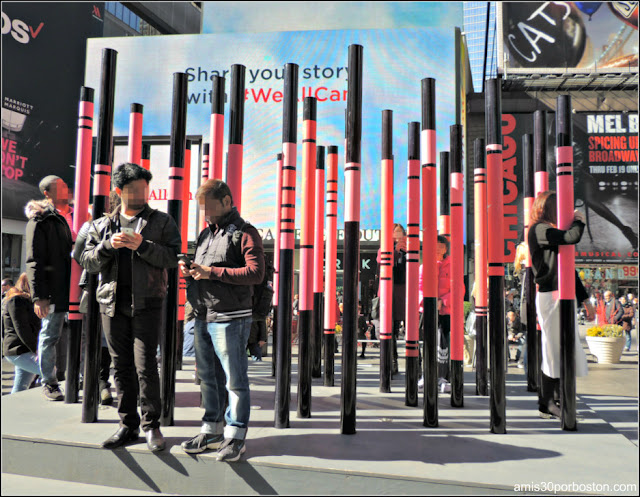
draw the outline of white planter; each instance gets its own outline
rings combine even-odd
[[[587,336],[586,339],[588,345],[591,353],[597,357],[599,364],[614,364],[619,363],[625,343],[625,337],[593,337]]]

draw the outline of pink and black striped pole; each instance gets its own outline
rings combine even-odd
[[[418,406],[419,354],[419,277],[420,243],[419,237],[420,221],[420,122],[409,122],[408,127],[408,155],[407,178],[407,230],[406,275],[406,313],[405,317],[406,343],[405,406]]]
[[[223,170],[224,144],[224,117],[225,95],[225,77],[213,76],[212,83],[211,113],[210,142],[210,154],[209,175],[208,179],[222,179]]]
[[[182,232],[182,211],[185,177],[185,161],[188,75],[184,73],[176,72],[173,76],[173,95],[169,163],[168,213],[174,220],[179,231]],[[174,422],[175,388],[177,345],[178,290],[178,268],[167,269],[168,275],[168,280],[166,314],[166,327],[161,350],[161,373],[160,377],[161,407],[160,421],[163,426],[172,426]]]
[[[77,233],[88,218],[88,211],[91,176],[92,137],[94,106],[94,89],[82,86],[80,93],[75,173],[74,205],[73,220],[73,232]],[[69,331],[67,345],[66,387],[65,398],[65,403],[74,403],[78,402],[79,378],[79,370],[81,351],[82,319],[83,315],[79,310],[82,291],[79,284],[83,268],[72,258],[68,321],[69,319]]]
[[[446,238],[451,243],[451,226],[450,203],[450,153],[447,151],[440,151],[440,189],[439,234],[446,237]]]
[[[505,362],[506,364],[505,345],[504,278],[503,195],[502,130],[501,93],[501,78],[486,80],[485,103],[487,184],[488,213],[487,217],[490,228],[488,234],[489,315],[488,323],[490,338],[490,428],[492,433],[506,434]]]
[[[524,284],[524,299],[526,303],[525,307],[527,360],[527,390],[533,392],[538,391],[538,373],[539,365],[537,360],[538,354],[538,333],[536,329],[536,312],[535,303],[536,291],[531,258],[527,244]],[[524,240],[528,245],[528,235],[531,224],[530,219],[532,205],[535,197],[534,190],[534,167],[533,138],[531,134],[524,134],[522,138],[523,161],[524,213]]]
[[[423,295],[423,369],[424,387],[423,426],[438,427],[437,344],[438,312],[437,307],[438,289],[436,253],[438,231],[437,190],[438,183],[436,165],[436,127],[435,78],[424,78],[421,82],[421,105],[422,121],[421,140],[423,236],[422,249],[423,279],[422,283]]]
[[[393,186],[394,168],[392,144],[392,118],[393,114],[391,110],[382,110],[382,133],[381,140],[382,144],[381,157],[381,222],[380,283],[380,328],[379,332],[380,346],[380,392],[391,392],[392,353],[393,319],[392,313],[393,303],[393,278],[394,246],[393,239],[394,217],[393,209],[394,205],[394,190]]]
[[[280,247],[280,239],[281,219],[283,196],[283,185],[282,181],[283,169],[283,154],[278,152],[276,164],[276,208],[275,225],[274,248],[274,263],[273,286],[274,291],[273,300],[272,343],[272,377],[276,376],[277,335],[278,324],[278,307],[279,285]]]
[[[360,239],[361,168],[362,102],[363,52],[362,45],[351,44],[348,50],[347,136],[345,176],[344,271],[342,375],[341,394],[341,434],[356,434],[356,400],[357,346],[358,298]]]
[[[475,259],[474,263],[475,277],[476,344],[476,395],[488,396],[487,339],[487,319],[488,315],[487,276],[487,173],[485,165],[485,155],[486,151],[484,138],[477,138],[474,142],[474,217]]]
[[[451,268],[450,272],[451,288],[450,368],[451,372],[451,407],[463,407],[464,403],[463,393],[464,385],[463,367],[464,353],[464,286],[464,254],[463,229],[464,211],[463,207],[464,193],[464,178],[462,164],[462,126],[458,124],[450,126],[450,197],[451,235],[450,241],[451,253]]]
[[[315,217],[314,240],[314,269],[312,347],[312,365],[311,374],[312,378],[321,378],[321,366],[323,327],[323,312],[324,262],[324,229],[325,207],[325,146],[317,146],[316,153],[315,188]]]
[[[226,175],[228,184],[233,196],[234,204],[241,214],[242,196],[243,143],[244,112],[245,94],[245,74],[246,70],[245,65],[235,64],[231,66],[231,92],[230,105],[229,128],[228,161]]]
[[[201,180],[200,184],[202,184],[209,179],[210,159],[210,143],[204,143],[203,146],[202,164],[201,173]],[[206,220],[203,212],[199,212],[198,233],[202,232],[207,226]]]
[[[275,428],[289,428],[289,412],[291,381],[291,340],[293,301],[293,269],[295,245],[295,198],[296,176],[297,120],[298,85],[298,64],[286,63],[284,73],[283,124],[282,208],[281,216],[278,296],[277,340],[275,402],[274,408]]]
[[[129,133],[128,154],[128,162],[139,165],[141,164],[142,155],[143,105],[138,103],[132,103],[130,109]]]
[[[146,143],[142,143],[141,148],[141,167],[142,167],[147,170],[150,170],[150,148],[151,150],[150,144]]]
[[[337,231],[338,199],[338,146],[329,146],[327,157],[327,173],[326,240],[326,269],[324,303],[324,331],[323,335],[324,343],[324,386],[334,386],[334,372],[335,350],[334,346],[337,305],[336,294],[337,254]]]
[[[188,234],[190,198],[190,182],[192,141],[187,139],[186,141],[184,159],[184,173],[182,197],[181,228],[181,238],[182,244],[181,249],[181,253],[187,254],[188,250]],[[177,331],[176,348],[177,352],[176,361],[178,371],[182,369],[182,354],[184,338],[184,328],[186,296],[186,278],[179,275],[179,290]]]
[[[297,417],[302,418],[311,418],[311,391],[312,347],[311,343],[313,322],[314,245],[315,201],[316,134],[317,114],[317,101],[315,97],[305,97],[303,104],[302,182],[301,230],[300,251],[299,309],[298,322],[298,402]]]
[[[102,70],[101,79],[99,115],[96,144],[96,157],[93,172],[94,179],[93,188],[93,207],[92,218],[96,220],[103,216],[107,209],[109,200],[113,154],[113,124],[117,51],[106,48],[102,50]],[[100,328],[99,306],[95,298],[97,286],[97,275],[89,273],[87,288],[89,296],[86,325],[82,415],[82,423],[96,422],[98,418],[99,394],[99,373],[101,341]]]
[[[576,410],[576,373],[575,348],[580,345],[575,342],[576,331],[575,314],[576,314],[575,303],[576,292],[575,285],[575,245],[560,245],[558,255],[558,289],[560,309],[560,335],[561,369],[560,379],[561,423],[562,429],[566,431],[577,431]],[[574,190],[572,124],[572,104],[570,95],[559,95],[557,99],[556,120],[556,177],[557,199],[557,225],[560,230],[569,230],[574,219]]]

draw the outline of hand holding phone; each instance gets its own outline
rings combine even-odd
[[[133,228],[127,227],[122,227],[121,230],[121,232],[129,236],[133,236],[135,232]]]

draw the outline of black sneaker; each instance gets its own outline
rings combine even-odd
[[[46,399],[52,401],[60,401],[64,400],[64,396],[59,387],[59,385],[53,385],[43,384],[43,394]]]
[[[239,460],[242,455],[246,450],[244,440],[236,439],[225,439],[218,451],[217,457],[217,461],[221,461],[234,462]]]
[[[218,449],[225,438],[222,434],[217,435],[202,433],[191,439],[186,441],[181,444],[183,451],[187,453],[201,453],[208,449]]]

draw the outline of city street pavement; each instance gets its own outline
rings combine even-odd
[[[81,405],[46,402],[39,388],[9,396],[12,374],[10,364],[3,360],[2,393],[2,495],[149,494],[264,494],[295,495],[466,494],[543,493],[633,495],[638,493],[638,368],[637,339],[634,332],[633,352],[625,352],[619,365],[597,365],[583,342],[589,361],[589,376],[577,379],[578,432],[562,432],[559,421],[538,418],[536,395],[526,391],[525,371],[510,365],[507,377],[507,434],[497,435],[489,432],[489,398],[475,395],[475,372],[465,366],[464,408],[451,408],[448,394],[439,394],[439,427],[429,429],[422,426],[422,394],[417,408],[404,406],[404,374],[395,375],[390,394],[379,393],[378,349],[367,347],[367,358],[358,362],[357,410],[356,435],[340,435],[340,353],[336,357],[336,387],[324,387],[321,379],[313,379],[312,418],[297,419],[297,347],[293,346],[290,416],[290,429],[275,429],[273,406],[274,384],[269,356],[262,362],[250,362],[251,422],[247,437],[247,452],[237,464],[216,463],[212,451],[189,457],[178,446],[200,430],[199,387],[193,383],[194,361],[186,358],[182,371],[177,372],[175,425],[162,428],[168,447],[161,455],[151,455],[142,441],[114,451],[101,450],[98,445],[117,429],[117,407],[100,407],[97,423],[81,424]],[[616,484],[633,485],[619,490]],[[547,492],[534,492],[534,485]]]

